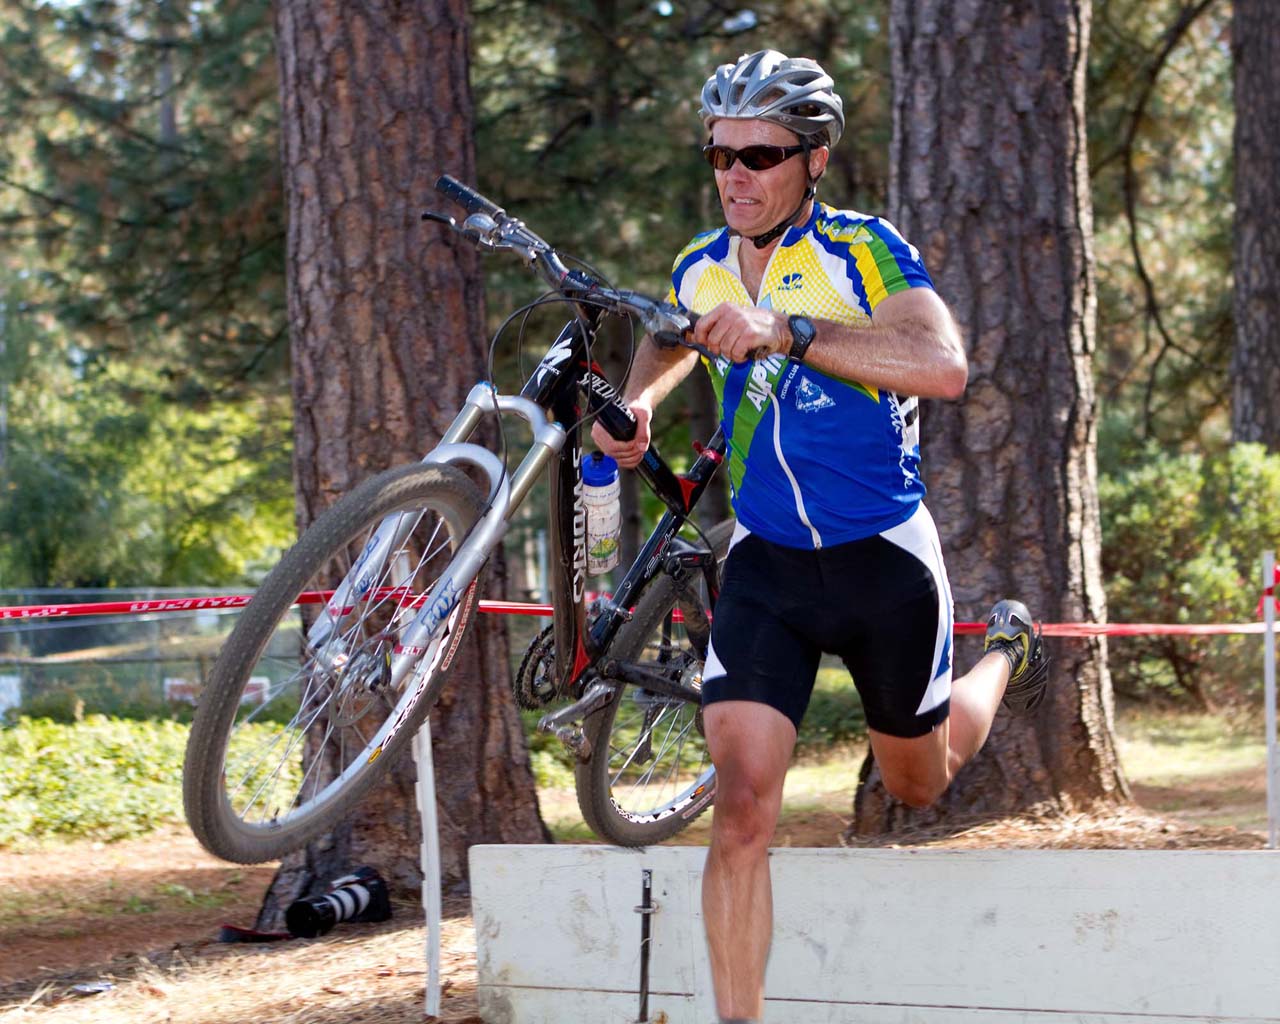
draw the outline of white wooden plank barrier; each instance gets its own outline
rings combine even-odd
[[[1171,1024],[1280,1022],[1280,856],[1267,851],[1033,851],[781,849],[771,854],[775,907],[775,936],[766,979],[766,1024]],[[638,1021],[642,872],[650,869],[657,911],[651,918],[648,1020],[657,1024],[714,1024],[715,1014],[699,901],[704,848],[658,847],[639,850],[566,845],[562,846],[476,846],[470,852],[481,1017],[488,1024],[620,1024]]]

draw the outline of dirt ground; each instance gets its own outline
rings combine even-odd
[[[222,863],[203,852],[185,830],[173,828],[142,839],[109,845],[82,843],[23,853],[0,851],[0,1022],[239,1024],[248,1021],[312,1024],[422,1022],[425,979],[423,914],[416,900],[396,903],[394,920],[381,925],[343,925],[319,940],[228,944],[217,941],[222,923],[250,926],[275,867],[240,868]],[[1261,848],[1266,838],[1261,829],[1213,824],[1223,820],[1255,822],[1265,802],[1264,773],[1250,770],[1178,787],[1136,787],[1137,806],[1106,818],[1080,816],[1008,820],[945,832],[894,835],[883,844],[895,846],[1105,848]],[[475,936],[465,899],[447,904],[443,935],[442,977],[445,988],[440,1023],[479,1024],[475,999]],[[797,847],[837,846],[846,821],[835,811],[809,808],[783,815],[778,844]],[[705,841],[696,831],[686,841]]]

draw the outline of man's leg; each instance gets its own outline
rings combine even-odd
[[[1000,601],[989,614],[984,656],[969,673],[952,683],[949,718],[924,737],[904,738],[870,731],[871,745],[888,791],[911,806],[925,807],[940,797],[962,766],[983,747],[1002,699],[1017,714],[1035,709],[1043,698],[1048,676],[1048,659],[1026,607],[1018,602]]]
[[[768,852],[779,814],[784,779],[796,739],[796,728],[786,716],[767,704],[733,700],[713,703],[704,708],[706,736],[717,779],[711,842],[703,878],[702,903],[718,1012],[722,1020],[758,1020],[763,1012],[764,974],[772,932],[772,900]]]
[[[985,743],[1009,678],[1008,660],[996,651],[985,655],[970,672],[952,683],[949,717],[924,736],[905,738],[870,730],[871,747],[886,787],[893,796],[912,806],[923,807],[930,805],[944,792],[958,771]]]

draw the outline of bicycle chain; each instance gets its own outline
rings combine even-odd
[[[554,624],[546,627],[533,638],[512,681],[513,694],[518,706],[526,710],[540,710],[556,699]]]

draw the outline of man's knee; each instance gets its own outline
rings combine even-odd
[[[747,782],[725,785],[723,780],[718,780],[714,811],[714,829],[717,839],[735,847],[767,847],[774,833],[779,808],[776,800],[762,790]]]
[[[949,780],[910,774],[899,774],[892,776],[885,774],[883,780],[887,791],[896,799],[914,808],[921,809],[929,807],[945,792]]]
[[[872,733],[872,750],[885,787],[893,797],[915,808],[925,808],[935,802],[946,790],[951,780],[949,742],[949,730],[945,723],[928,734],[918,737],[902,738],[880,733]]]

